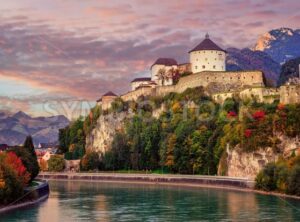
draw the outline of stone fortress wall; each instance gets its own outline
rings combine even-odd
[[[136,100],[140,96],[164,96],[169,93],[173,92],[177,93],[181,93],[190,88],[201,87],[199,86],[207,87],[212,84],[224,85],[228,85],[231,90],[237,90],[243,87],[264,86],[263,75],[262,71],[244,71],[230,72],[222,71],[218,72],[210,71],[203,71],[203,72],[192,74],[188,76],[180,78],[179,82],[175,85],[167,86],[159,86],[155,88],[145,87],[141,87],[134,91],[128,92],[120,97],[125,101]]]
[[[209,93],[216,102],[223,103],[227,98],[231,98],[238,95],[242,99],[256,99],[258,102],[271,103],[278,99],[283,104],[291,104],[300,103],[300,85],[284,85],[279,88],[268,88],[264,86],[263,73],[260,71],[251,71],[221,72],[206,71],[198,73],[192,74],[188,76],[180,78],[179,82],[175,85],[165,86],[157,86],[156,88],[146,87],[141,87],[134,91],[131,91],[121,96],[124,101],[137,100],[141,96],[164,96],[172,92],[177,93],[181,93],[188,89],[202,86],[207,89],[212,83],[221,87],[221,89],[215,89],[215,91]]]
[[[208,95],[210,95],[216,102],[223,103],[227,98],[231,98],[237,96],[243,99],[255,99],[259,102],[271,103],[278,99],[282,104],[300,103],[300,77],[291,80],[279,88],[266,88],[264,82],[264,74],[260,71],[225,71],[226,51],[222,49],[211,40],[207,34],[202,42],[189,52],[190,56],[189,63],[178,65],[176,60],[169,58],[159,58],[151,67],[151,74],[152,78],[156,83],[155,87],[151,87],[151,83],[144,85],[139,85],[136,89],[121,96],[124,101],[136,100],[141,96],[164,96],[172,92],[177,93],[183,93],[187,88],[203,87]],[[167,71],[173,69],[177,69],[179,74],[188,71],[192,71],[191,75],[181,77],[176,85],[173,85],[173,81],[168,82],[165,85],[162,77],[157,75],[160,69]]]
[[[300,103],[300,85],[284,85],[280,87],[280,102],[284,104],[291,104]]]

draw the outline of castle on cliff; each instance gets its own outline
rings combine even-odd
[[[216,102],[223,103],[227,98],[231,98],[236,96],[242,99],[255,99],[260,102],[271,103],[276,100],[280,100],[282,104],[300,103],[300,78],[295,78],[291,79],[284,85],[278,88],[269,88],[265,86],[265,80],[263,72],[258,70],[244,71],[226,71],[226,52],[210,39],[207,33],[205,39],[193,49],[189,51],[189,63],[178,64],[176,60],[172,58],[158,58],[150,68],[151,73],[151,77],[137,78],[131,81],[131,91],[119,96],[125,101],[136,100],[141,96],[163,96],[172,92],[181,93],[189,88],[193,88],[203,86],[207,94],[211,96]],[[112,92],[108,92],[101,97],[97,102],[104,110],[110,108],[111,104],[118,96]]]

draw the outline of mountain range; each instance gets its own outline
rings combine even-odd
[[[284,83],[279,80],[281,72],[281,65],[282,65],[290,60],[295,58],[300,57],[300,29],[295,30],[288,28],[278,28],[270,31],[260,36],[254,46],[251,48],[240,49],[232,48],[227,49],[227,70],[231,71],[244,70],[261,70],[264,72],[268,85],[273,85],[273,86]]]
[[[35,146],[36,146],[40,143],[47,143],[54,142],[54,143],[58,141],[58,133],[59,129],[64,127],[69,124],[69,120],[65,116],[61,115],[49,117],[38,117],[34,118],[21,111],[20,111],[12,115],[5,113],[4,112],[0,113],[0,143],[11,145],[19,145],[23,143],[27,135],[32,135]]]

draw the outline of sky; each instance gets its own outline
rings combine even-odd
[[[189,50],[202,41],[206,33],[210,34],[211,39],[224,48],[231,47],[241,48],[253,46],[259,36],[274,28],[287,27],[295,29],[300,28],[300,2],[295,0],[161,0],[29,0],[0,0],[0,109],[12,113],[20,110],[35,116],[45,116],[62,114],[70,118],[80,114],[84,115],[89,108],[95,105],[95,101],[103,94],[110,90],[118,94],[124,93],[130,89],[130,81],[137,77],[150,76],[149,67],[159,57],[173,57],[179,62],[187,62]]]

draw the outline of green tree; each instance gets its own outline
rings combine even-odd
[[[31,182],[39,173],[39,165],[38,163],[36,154],[33,141],[31,136],[27,136],[24,142],[24,146],[23,144],[24,149],[28,150],[30,154],[32,157],[32,161],[31,166],[32,166],[30,170],[28,168],[28,170],[31,175]],[[21,159],[23,158],[21,157],[20,157]]]
[[[23,147],[24,147],[29,150],[29,151],[32,155],[33,156],[37,157],[36,156],[36,155],[35,151],[32,137],[30,136],[31,135],[27,136],[24,142]]]
[[[89,152],[85,154],[81,160],[80,164],[81,168],[83,171],[87,171],[94,170],[99,168],[100,161],[99,158],[99,154],[95,152]]]
[[[65,166],[65,161],[63,157],[59,155],[52,155],[48,161],[48,170],[54,172],[60,172],[64,170]]]
[[[143,160],[144,168],[149,169],[153,169],[151,170],[158,168],[160,160],[159,157],[159,144],[161,137],[160,138],[161,131],[160,122],[157,120],[152,120],[152,119],[147,121],[148,125],[144,128],[142,134],[141,132],[142,142],[142,157],[141,157]]]
[[[107,166],[106,167],[114,170],[117,169],[126,169],[130,167],[130,153],[128,144],[127,139],[125,134],[118,132],[117,132],[114,137],[111,148],[110,155],[112,156],[105,156],[108,158],[106,162],[107,164]],[[113,168],[111,168],[111,163],[113,163]]]
[[[288,182],[287,193],[294,195],[296,195],[300,196],[300,165],[295,165],[297,166],[293,167],[290,173],[288,178]]]
[[[15,153],[21,160],[24,166],[25,166],[27,170],[30,174],[30,182],[33,181],[38,174],[39,172],[39,165],[37,161],[36,156],[34,157],[31,152],[27,149],[23,147],[13,147],[9,149],[9,150]]]

